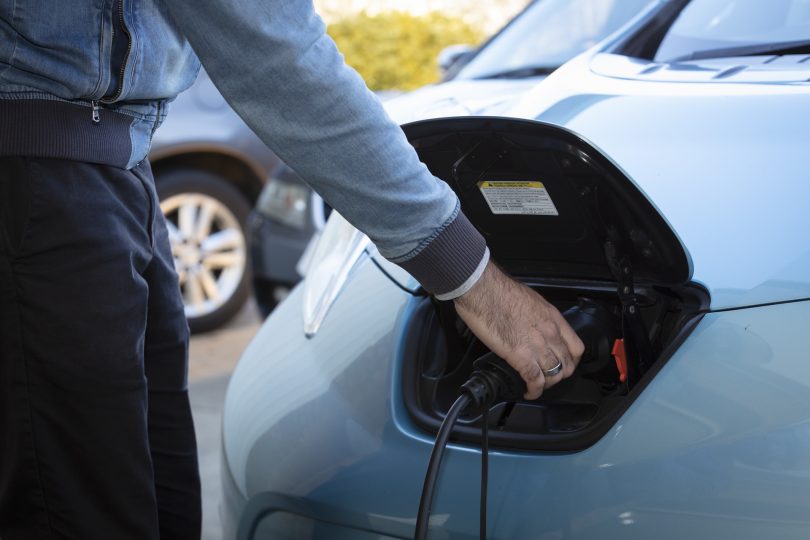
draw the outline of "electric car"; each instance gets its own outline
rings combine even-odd
[[[810,141],[810,1],[675,0],[659,2],[606,42],[572,60],[532,91],[505,117],[442,118],[403,126],[425,164],[456,191],[466,214],[486,238],[495,261],[561,309],[587,346],[576,373],[535,400],[494,401],[487,415],[469,408],[455,425],[432,495],[429,538],[478,538],[483,417],[488,428],[487,536],[494,539],[807,538],[810,531],[810,358],[806,343],[810,313],[810,193],[806,157]],[[413,538],[427,465],[440,425],[486,350],[456,316],[451,303],[433,301],[408,274],[382,259],[366,238],[333,212],[314,251],[307,278],[269,318],[245,352],[230,381],[223,415],[222,514],[226,538]]]
[[[384,101],[387,112],[399,123],[434,117],[502,114],[511,102],[519,98],[566,61],[603,39],[640,12],[651,0],[534,0],[510,23],[475,51],[452,46],[441,53],[439,60],[448,70],[442,82]],[[320,231],[331,208],[288,167],[284,164],[274,171],[271,181],[266,184],[249,219],[254,295],[261,312],[267,316],[275,307],[287,288],[298,282],[307,266],[299,263],[312,236]]]

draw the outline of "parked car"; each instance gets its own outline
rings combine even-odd
[[[477,50],[461,47],[447,48],[438,61],[449,70],[444,81],[385,101],[384,105],[391,116],[400,123],[435,117],[502,114],[511,102],[519,98],[566,61],[603,39],[640,12],[651,0],[538,0],[530,3],[527,8]],[[330,209],[288,166],[278,168],[260,196],[250,219],[251,245],[255,295],[260,309],[266,316],[277,304],[285,290],[299,281],[307,265],[299,263],[311,238],[321,230]]]
[[[488,538],[632,539],[735,538],[806,538],[810,525],[810,368],[804,337],[810,318],[810,192],[805,161],[810,121],[810,5],[807,1],[662,0],[615,37],[573,60],[541,84],[512,113],[526,118],[447,118],[413,123],[404,129],[428,167],[457,191],[466,214],[488,240],[495,261],[576,320],[589,348],[575,375],[537,400],[498,404],[490,412]],[[408,275],[380,257],[363,236],[333,212],[313,253],[310,273],[268,319],[245,352],[230,381],[223,414],[222,515],[226,538],[412,538],[425,470],[439,424],[471,369],[471,361],[487,352],[457,318],[450,303],[433,302]],[[436,489],[430,528],[433,538],[478,538],[481,415],[470,414],[456,427]]]
[[[154,137],[150,157],[163,212],[169,225],[171,245],[180,280],[189,326],[195,332],[210,330],[219,326],[235,314],[249,297],[251,284],[246,227],[249,212],[271,172],[280,162],[273,152],[253,133],[226,103],[205,72],[201,71],[195,84],[172,103],[171,113]]]

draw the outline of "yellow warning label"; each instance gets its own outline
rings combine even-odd
[[[483,189],[486,188],[537,188],[544,189],[544,183],[537,181],[483,181],[479,183],[479,187]]]
[[[558,212],[543,182],[539,181],[482,181],[477,185],[493,214],[530,215],[559,216]]]

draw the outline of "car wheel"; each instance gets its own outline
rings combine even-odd
[[[245,223],[249,212],[248,200],[225,179],[206,171],[185,169],[167,172],[155,177],[161,209],[166,219],[174,262],[179,278],[187,318],[191,332],[202,332],[219,327],[237,313],[249,296],[250,282]]]

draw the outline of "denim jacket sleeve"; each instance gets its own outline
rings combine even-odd
[[[373,240],[382,255],[409,271],[428,291],[448,300],[468,290],[481,274],[489,255],[484,239],[460,211],[458,199],[446,183],[433,177],[420,161],[399,127],[386,114],[377,98],[367,87],[359,75],[346,65],[310,0],[165,0],[177,25],[185,34],[216,86],[235,110],[266,143],[336,210]]]

